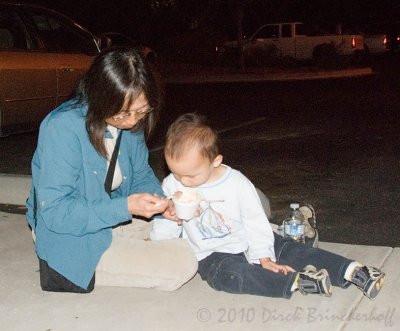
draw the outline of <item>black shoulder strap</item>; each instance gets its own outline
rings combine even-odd
[[[116,143],[110,162],[104,185],[105,189],[105,191],[109,194],[107,195],[111,195],[111,190],[115,169],[116,163],[118,155],[121,138],[123,130],[121,130],[118,136]]]

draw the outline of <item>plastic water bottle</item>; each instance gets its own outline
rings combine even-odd
[[[290,211],[289,218],[283,221],[284,233],[284,238],[290,238],[297,242],[301,243],[305,243],[305,231],[304,218],[302,214],[299,209],[299,203],[290,203]]]

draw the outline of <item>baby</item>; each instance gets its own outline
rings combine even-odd
[[[151,236],[152,240],[166,239],[180,237],[186,238],[196,254],[199,264],[198,271],[200,275],[212,288],[232,293],[251,294],[272,297],[290,298],[294,292],[298,291],[303,294],[318,294],[331,297],[332,285],[344,288],[354,284],[370,299],[376,298],[384,281],[385,274],[377,268],[365,266],[360,263],[321,249],[307,246],[282,237],[274,233],[265,213],[254,185],[242,173],[222,163],[223,157],[220,151],[218,135],[205,121],[204,117],[194,114],[185,114],[178,118],[169,128],[166,139],[165,158],[171,174],[163,180],[163,189],[167,197],[188,187],[195,188],[202,196],[199,213],[181,225],[168,219],[155,219]]]

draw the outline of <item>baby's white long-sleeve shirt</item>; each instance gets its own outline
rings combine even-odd
[[[264,211],[257,192],[253,184],[242,173],[223,164],[226,169],[224,175],[216,181],[196,187],[204,199],[201,203],[201,212],[200,216],[184,222],[182,226],[172,221],[161,218],[154,219],[153,226],[150,236],[152,240],[176,238],[180,236],[188,240],[199,261],[203,259],[214,252],[222,252],[235,254],[244,252],[250,263],[259,263],[259,259],[267,257],[276,262],[274,250],[274,238],[271,226]],[[183,188],[182,184],[171,174],[163,180],[163,189],[166,195],[170,196]]]

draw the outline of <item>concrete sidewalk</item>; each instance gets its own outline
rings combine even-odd
[[[31,176],[25,175],[18,175],[0,174],[0,204],[25,205],[29,192],[31,185]]]
[[[197,276],[176,292],[163,292],[151,289],[98,287],[90,294],[83,295],[42,292],[39,283],[38,265],[30,232],[22,215],[0,212],[0,319],[2,330],[40,331],[47,330],[67,331],[94,330],[203,330],[322,330],[382,330],[387,329],[398,330],[400,326],[400,316],[397,308],[400,302],[400,293],[397,287],[400,271],[397,266],[400,256],[400,248],[326,243],[321,243],[320,247],[364,263],[382,268],[388,274],[381,293],[373,302],[368,299],[356,288],[352,286],[346,290],[335,288],[332,298],[316,296],[303,296],[296,293],[291,300],[269,298],[246,295],[235,295],[214,291]],[[29,176],[7,175],[0,175],[0,203],[19,204],[24,203],[28,194],[31,180]]]

